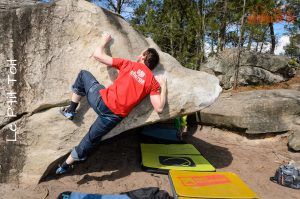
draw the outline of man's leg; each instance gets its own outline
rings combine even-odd
[[[71,154],[72,155],[74,155],[73,158],[86,159],[86,158],[91,151],[97,146],[101,140],[101,138],[105,135],[118,124],[121,120],[122,119],[117,119],[105,116],[98,116],[95,122],[93,123],[88,132],[83,138],[79,144],[75,148]]]
[[[82,96],[75,94],[77,93],[72,93],[71,101],[69,106],[66,108],[65,109],[65,113],[62,113],[63,115],[69,119],[73,119],[73,118],[75,114],[76,109],[80,101]],[[67,116],[70,115],[69,117]]]
[[[57,169],[56,173],[59,174],[65,173],[75,161],[80,161],[85,160],[87,156],[98,144],[103,136],[107,133],[119,123],[122,119],[122,118],[112,113],[101,99],[99,92],[100,89],[104,89],[105,87],[97,82],[93,76],[89,73],[84,72],[83,75],[88,77],[88,79],[94,79],[94,83],[86,86],[84,95],[85,94],[90,105],[95,111],[98,115],[97,119],[90,128],[88,132],[78,145],[74,148],[69,156],[65,162]],[[78,79],[73,87],[74,93],[72,96],[72,101],[79,102],[81,97],[84,96],[80,92],[81,85],[77,85],[76,83],[80,82]],[[77,79],[81,78],[79,74]]]
[[[81,99],[81,97],[86,96],[90,88],[96,84],[100,84],[99,83],[93,75],[89,72],[85,70],[81,70],[72,86],[73,93],[71,98],[71,102],[69,106],[62,109],[61,112],[64,116],[71,120],[72,120],[75,115],[75,111]]]
[[[60,111],[63,115],[69,119],[73,119],[74,115],[75,115],[75,111],[82,97],[87,95],[89,104],[93,107],[94,111],[97,104],[96,100],[98,95],[99,98],[99,90],[100,88],[104,89],[104,86],[99,84],[99,83],[96,79],[90,72],[83,70],[81,70],[78,75],[73,85],[72,86],[73,93],[71,98],[71,102],[69,107],[61,109]],[[62,173],[67,170],[76,159],[75,159],[70,155],[67,159],[67,160],[63,162],[57,170],[56,172],[57,174]],[[96,89],[99,88],[98,90]]]
[[[81,161],[86,159],[88,154],[97,146],[101,140],[102,137],[106,134],[120,122],[123,119],[113,114],[111,115],[99,115],[94,123],[93,123],[88,132],[83,138],[79,144],[79,145],[74,148],[69,156],[65,162],[57,169],[56,173],[58,174],[62,174],[66,172],[75,161]]]
[[[72,101],[76,103],[79,103],[81,99],[81,96],[76,94],[77,93],[73,93],[71,98],[71,102]]]

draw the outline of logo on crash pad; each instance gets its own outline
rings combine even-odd
[[[177,177],[183,186],[190,187],[200,187],[213,185],[222,184],[227,184],[231,182],[230,179],[223,175],[217,174],[212,174],[214,175],[200,176],[179,176]]]
[[[180,157],[164,156],[159,156],[159,161],[161,165],[170,166],[188,167],[194,167],[196,166],[194,162],[191,158],[187,157]]]

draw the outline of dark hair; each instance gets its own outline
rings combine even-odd
[[[154,48],[148,48],[144,53],[145,58],[144,62],[147,67],[151,70],[153,70],[158,64],[159,60],[159,56],[157,52]]]

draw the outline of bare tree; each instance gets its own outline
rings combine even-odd
[[[238,77],[240,62],[241,49],[242,45],[241,47],[242,40],[244,29],[244,22],[245,14],[246,0],[244,0],[243,9],[243,13],[241,21],[240,32],[238,46],[238,54],[237,63],[235,69],[234,84],[233,89],[236,90],[238,85]]]
[[[92,2],[98,1],[99,2],[103,2],[106,7],[107,8],[111,10],[116,13],[121,14],[124,12],[125,8],[129,6],[134,7],[136,5],[137,1],[135,0],[86,0]]]
[[[221,22],[220,33],[219,32],[220,37],[219,42],[220,40],[219,47],[220,51],[223,51],[225,46],[226,29],[226,23],[228,19],[227,20],[228,4],[228,0],[224,0],[222,16]]]
[[[274,54],[276,43],[274,30],[273,23],[269,23],[270,32],[271,40],[271,46],[270,53],[273,54]]]

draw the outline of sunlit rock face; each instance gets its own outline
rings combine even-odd
[[[184,68],[170,55],[160,51],[158,47],[151,39],[147,39],[137,32],[124,20],[119,16],[83,0],[60,0],[49,4],[23,5],[1,10],[0,15],[0,34],[1,98],[0,105],[1,133],[0,144],[1,152],[0,161],[1,165],[0,182],[38,183],[42,176],[48,173],[57,159],[68,153],[70,149],[78,144],[96,118],[96,115],[84,98],[79,106],[77,116],[73,122],[65,119],[58,112],[60,106],[65,105],[70,100],[71,92],[70,88],[81,69],[88,70],[105,86],[109,86],[118,74],[116,70],[101,64],[91,56],[99,43],[100,36],[104,31],[111,33],[113,39],[107,52],[114,57],[136,60],[141,51],[149,47],[158,49],[160,57],[160,64],[154,71],[155,75],[164,74],[168,80],[167,104],[162,114],[154,112],[148,96],[116,127],[102,139],[107,139],[130,129],[203,109],[214,102],[221,92],[219,81],[215,76],[202,72],[194,71]],[[17,101],[10,106],[7,102],[8,91],[13,91]],[[8,117],[7,112],[9,107],[11,112],[15,117]],[[8,83],[8,76],[15,81]],[[16,141],[7,141],[7,139],[16,139]],[[14,66],[17,71],[10,71]],[[13,127],[17,128],[15,136]],[[6,60],[16,60],[11,63]]]
[[[292,64],[293,63],[290,58],[284,56],[265,54],[249,51],[241,51],[239,72],[238,85],[263,85],[281,82],[286,81],[293,77],[296,73],[297,69],[299,68],[299,64],[296,63]],[[223,88],[228,89],[232,88],[234,83],[234,77],[236,68],[238,53],[237,49],[225,49],[225,50],[208,58],[207,62],[201,65],[201,71],[206,71],[212,73],[218,77]]]
[[[201,123],[206,124],[233,129],[249,134],[256,134],[279,133],[289,132],[290,134],[288,146],[294,150],[300,151],[300,91],[289,89],[276,89],[272,90],[259,90],[235,93],[223,93],[214,104],[202,110],[201,111]]]

